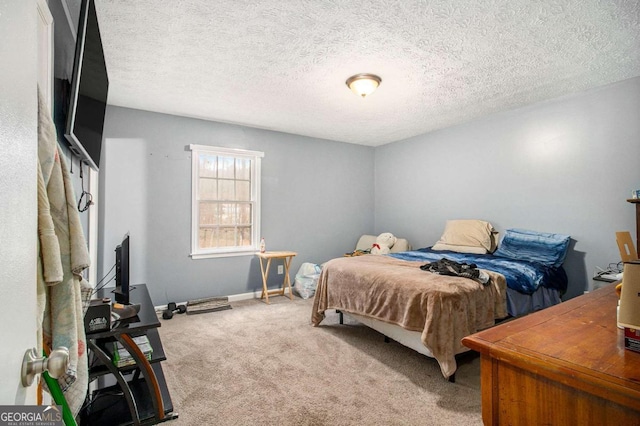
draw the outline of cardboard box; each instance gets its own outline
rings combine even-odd
[[[632,350],[630,351],[640,352],[640,329],[634,329],[626,327],[624,329],[624,337],[625,349]]]

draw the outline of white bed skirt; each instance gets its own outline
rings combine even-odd
[[[399,326],[382,321],[352,313],[343,312],[344,315],[350,317],[366,326],[367,326],[377,331],[395,341],[420,353],[429,357],[434,358],[433,354],[424,345],[421,340],[421,332],[407,330]],[[457,353],[462,353],[470,350],[465,348]]]

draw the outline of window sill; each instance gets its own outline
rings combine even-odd
[[[230,257],[247,256],[253,256],[260,251],[256,249],[253,249],[249,251],[220,252],[218,253],[191,253],[190,257],[195,260],[203,259],[216,258]]]

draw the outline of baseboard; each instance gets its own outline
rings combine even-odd
[[[229,302],[234,302],[244,300],[255,299],[259,299],[262,293],[262,289],[256,291],[226,296]],[[167,309],[168,304],[156,306],[154,308],[156,312],[161,312]],[[188,303],[185,301],[183,302],[177,302],[176,305],[185,305]],[[285,290],[285,294],[289,295],[289,290],[287,287]]]

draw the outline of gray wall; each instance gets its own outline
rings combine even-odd
[[[408,239],[415,248],[431,245],[439,238],[447,219],[474,218],[489,220],[499,231],[514,227],[571,234],[571,249],[565,265],[570,281],[567,299],[593,287],[591,278],[596,266],[604,267],[620,259],[613,234],[619,230],[635,231],[634,207],[625,201],[633,189],[640,189],[640,172],[636,163],[640,155],[640,77],[583,93],[498,114],[461,125],[373,149],[365,147],[231,125],[115,107],[108,107],[101,175],[101,219],[98,275],[102,276],[114,262],[113,250],[127,231],[132,235],[132,282],[148,282],[155,304],[212,296],[237,294],[260,289],[260,274],[257,260],[251,256],[200,260],[190,260],[190,154],[184,147],[190,143],[264,151],[262,226],[268,249],[298,250],[292,269],[294,273],[303,261],[320,263],[351,249],[360,234],[389,231]],[[269,287],[275,287],[282,276],[272,275]]]
[[[147,283],[155,305],[203,297],[238,294],[261,289],[261,278],[258,260],[253,256],[247,256],[194,260],[190,259],[191,183],[191,154],[184,149],[189,143],[263,151],[265,155],[262,161],[262,197],[261,226],[268,250],[291,250],[299,252],[292,265],[292,278],[302,262],[320,263],[354,249],[359,235],[374,231],[373,148],[238,126],[110,106],[107,112],[100,178],[99,275],[101,278],[115,262],[114,248],[128,231],[131,236],[131,279],[133,283]],[[271,272],[270,287],[280,286],[282,276]]]
[[[375,152],[375,232],[390,231],[408,238],[414,247],[430,246],[439,238],[447,219],[470,218],[489,220],[499,231],[514,227],[572,235],[573,244],[565,264],[570,281],[567,297],[578,295],[592,286],[591,277],[596,266],[604,267],[620,260],[614,233],[620,230],[635,232],[635,208],[626,201],[633,189],[640,189],[640,77],[580,94],[490,116],[483,119],[380,147]]]

